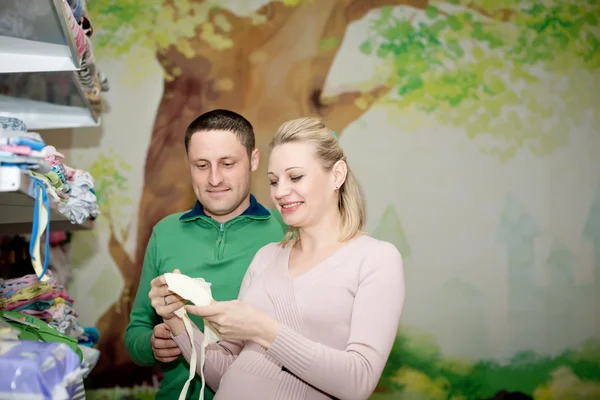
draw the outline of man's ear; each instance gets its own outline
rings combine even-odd
[[[252,172],[256,171],[258,169],[259,165],[260,157],[260,153],[258,148],[255,148],[252,152],[250,156],[250,168]]]

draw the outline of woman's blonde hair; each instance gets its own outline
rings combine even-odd
[[[313,144],[315,148],[315,155],[326,172],[330,172],[335,164],[341,160],[347,164],[346,155],[339,143],[336,134],[324,124],[320,119],[307,117],[293,120],[283,123],[278,129],[270,144],[270,149],[282,144],[300,142]],[[360,186],[348,165],[347,168],[347,177],[339,189],[339,197],[338,208],[341,215],[340,232],[339,240],[343,242],[351,239],[361,232],[365,224],[366,216],[365,203]],[[291,227],[281,243],[284,247],[298,236],[298,229]]]

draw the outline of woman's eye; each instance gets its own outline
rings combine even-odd
[[[275,181],[271,181],[270,184],[272,186],[274,186],[278,183]]]
[[[303,176],[294,176],[290,178],[293,182],[296,182],[300,180]]]

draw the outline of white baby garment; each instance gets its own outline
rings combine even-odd
[[[192,278],[186,275],[171,273],[167,273],[165,276],[167,284],[169,290],[187,300],[198,306],[205,306],[210,305],[212,299],[211,284],[207,282],[202,278]],[[193,378],[195,373],[197,362],[197,355],[194,343],[194,332],[192,327],[192,323],[183,307],[174,312],[178,317],[182,319],[191,342],[192,353],[190,361],[190,374],[179,396],[179,400],[185,399],[190,382]],[[203,370],[205,359],[205,349],[210,343],[214,343],[220,340],[220,337],[214,328],[204,319],[204,340],[202,341],[200,355],[200,374],[202,383],[199,400],[204,400],[204,390],[205,386]]]

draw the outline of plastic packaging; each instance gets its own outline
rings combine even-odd
[[[80,367],[80,360],[77,354],[64,343],[50,343],[22,340],[1,340],[0,345],[0,398],[7,398],[35,400],[67,400],[71,399],[81,378],[83,372]]]
[[[0,318],[0,341],[3,340],[16,340],[21,332],[10,325]]]

